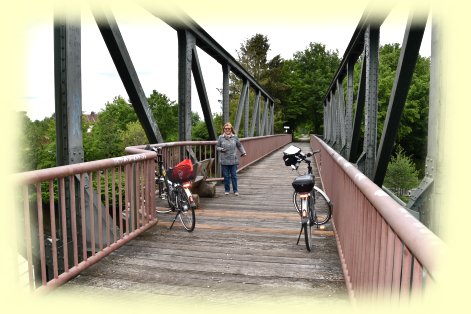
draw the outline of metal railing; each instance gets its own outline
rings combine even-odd
[[[339,154],[317,137],[311,136],[311,145],[312,149],[320,149],[321,153],[315,155],[323,181],[323,186],[333,203],[333,223],[347,287],[351,299],[366,298],[401,301],[408,300],[423,293],[428,286],[436,282],[438,275],[438,257],[443,256],[445,249],[443,242],[405,209]]]
[[[173,142],[157,144],[152,144],[151,147],[158,147],[162,148],[164,167],[167,168],[172,167],[185,158],[193,159],[193,161],[199,161],[210,158],[214,158],[216,162],[213,163],[208,176],[209,180],[221,180],[220,173],[219,154],[216,149],[216,145],[217,141],[184,141],[180,142]],[[282,134],[278,135],[273,135],[253,137],[239,139],[247,152],[247,156],[240,159],[240,163],[238,169],[240,171],[269,154],[292,141],[292,134]],[[126,148],[126,152],[131,153],[140,153],[145,152],[146,145],[141,145]]]
[[[75,276],[153,225],[157,222],[153,215],[155,187],[153,173],[155,153],[149,152],[140,154],[64,166],[21,173],[16,175],[17,182],[20,188],[18,199],[22,204],[23,209],[20,226],[24,233],[18,237],[19,253],[25,257],[28,263],[29,284],[32,290],[44,291],[62,284]]]
[[[154,215],[156,203],[155,196],[155,188],[156,152],[143,150],[146,145],[125,148],[131,155],[16,174],[15,179],[19,189],[17,198],[21,213],[17,215],[21,232],[18,237],[19,252],[27,261],[29,285],[33,291],[43,292],[61,285],[157,223]],[[209,158],[218,158],[215,148],[216,141],[198,141],[155,144],[163,149],[164,167],[170,167],[189,157],[199,161]],[[276,135],[241,139],[247,151],[247,157],[242,158],[239,170],[255,162],[291,141],[291,135]],[[214,162],[208,177],[218,180],[219,163]]]

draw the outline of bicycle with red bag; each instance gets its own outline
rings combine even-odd
[[[195,210],[196,206],[191,191],[190,192],[191,185],[196,176],[196,167],[194,167],[190,159],[185,159],[172,168],[165,169],[163,165],[162,150],[160,147],[151,147],[149,148],[157,153],[156,161],[158,165],[158,171],[156,171],[156,183],[158,187],[158,195],[159,197],[168,201],[169,209],[157,209],[156,213],[162,213],[177,212],[170,227],[171,230],[177,218],[179,218],[183,226],[188,232],[192,232],[195,227]]]

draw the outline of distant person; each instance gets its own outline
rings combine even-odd
[[[226,122],[223,127],[223,134],[220,135],[218,139],[216,148],[220,153],[220,159],[224,181],[225,195],[229,195],[230,189],[230,183],[232,182],[233,193],[237,196],[239,196],[237,181],[237,168],[239,163],[239,159],[236,153],[236,147],[240,152],[242,157],[246,155],[246,152],[243,146],[240,142],[238,137],[234,134],[234,130],[230,122]]]

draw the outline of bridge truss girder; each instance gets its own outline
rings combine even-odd
[[[191,72],[195,77],[195,83],[199,96],[206,124],[211,138],[214,127],[204,84],[198,83],[198,79],[201,83],[203,78],[200,67],[195,68],[192,64],[198,62],[196,46],[201,49],[216,61],[222,65],[222,114],[224,122],[230,122],[229,109],[229,76],[231,72],[243,81],[236,116],[233,122],[234,130],[238,132],[243,118],[244,137],[259,135],[257,136],[274,134],[274,101],[259,83],[223,48],[199,25],[193,20],[182,12],[177,16],[170,17],[161,14],[151,7],[144,8],[176,30],[179,35],[179,97],[180,109],[188,111],[191,106]],[[255,99],[252,112],[252,117],[250,117],[250,105],[249,94],[250,88],[255,92]],[[180,135],[181,139],[191,139],[191,124],[187,124],[184,131],[190,134],[185,136]],[[265,105],[263,113],[259,104],[261,98],[265,99]]]
[[[379,186],[382,186],[388,165],[390,160],[404,107],[414,71],[427,21],[427,15],[415,12],[409,16],[405,31],[399,60],[389,102],[388,109],[379,146],[377,142],[378,79],[379,51],[379,39],[380,27],[387,15],[374,15],[371,9],[367,8],[353,35],[339,68],[324,99],[324,140],[333,148],[351,162],[355,163],[362,172]],[[432,46],[432,61],[430,94],[430,103],[428,137],[429,138],[426,168],[437,168],[427,165],[438,159],[437,144],[433,139],[438,139],[438,134],[434,125],[437,120],[437,115],[432,112],[439,112],[438,106],[440,97],[437,93],[438,77],[436,66],[433,61],[437,56],[437,49]],[[420,215],[423,222],[430,226],[430,210],[423,199],[430,199],[427,195],[431,189],[434,175],[430,170],[406,207],[416,210],[420,208]],[[356,101],[356,111],[352,116],[353,98],[353,72],[355,64],[361,56],[361,72]],[[363,147],[362,151],[358,153],[362,123],[364,127]],[[347,90],[344,94],[343,80],[347,78]],[[432,37],[436,38],[434,34],[437,30],[432,29]]]
[[[96,22],[121,79],[129,97],[132,105],[145,132],[149,143],[161,143],[163,140],[160,131],[149,107],[146,96],[143,89],[118,26],[114,17],[110,10],[106,9],[100,12],[95,9],[94,13]]]

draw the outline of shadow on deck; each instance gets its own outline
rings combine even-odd
[[[306,301],[348,304],[348,297],[335,240],[330,222],[324,230],[315,230],[313,251],[308,254],[302,241],[296,246],[299,229],[299,217],[293,208],[291,182],[296,174],[283,165],[281,149],[239,174],[239,197],[231,194],[225,197],[222,184],[217,186],[217,196],[213,198],[202,198],[200,207],[196,212],[196,227],[193,233],[186,232],[177,220],[172,230],[168,230],[173,214],[159,214],[159,224],[88,269],[58,290],[70,289],[82,292],[100,293],[129,292],[172,297],[185,296],[186,300],[238,303],[249,301],[265,300],[266,296],[281,301],[300,297]],[[309,151],[309,143],[297,143],[305,151]]]

